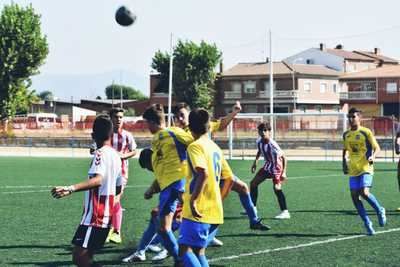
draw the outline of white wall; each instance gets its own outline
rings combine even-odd
[[[344,71],[344,59],[341,57],[324,52],[319,49],[315,48],[311,48],[309,49],[304,51],[287,58],[284,61],[291,64],[307,64],[307,60],[311,60],[313,61],[312,65],[323,65],[338,71]]]
[[[96,116],[96,111],[91,110],[74,106],[72,108],[72,121],[75,122],[80,121],[82,117],[91,116]]]

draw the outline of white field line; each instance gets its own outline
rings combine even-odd
[[[220,261],[238,259],[243,257],[247,257],[262,254],[266,254],[274,252],[284,251],[314,246],[318,245],[325,244],[342,241],[347,240],[356,239],[360,238],[367,237],[367,235],[352,235],[354,236],[349,236],[337,238],[333,238],[325,240],[317,241],[291,246],[282,247],[273,249],[269,249],[241,254],[222,257],[217,258],[209,259],[209,262],[216,262]],[[390,229],[376,232],[376,234],[383,234],[387,233],[400,231],[400,228],[392,228],[394,229]]]
[[[17,186],[19,185],[13,186],[9,186],[5,185],[7,186],[0,186],[0,189],[26,189],[31,188],[29,189],[40,188],[51,188],[55,186],[53,185],[25,185]],[[339,177],[344,175],[325,175],[323,176],[319,175],[317,176],[300,176],[288,178],[288,180],[305,179],[309,178],[328,177]],[[5,192],[1,192],[1,194],[14,194],[27,193],[31,193],[48,192],[48,190],[33,190],[29,191],[21,191]],[[150,185],[129,185],[125,188],[146,188]],[[243,181],[251,181],[247,179]]]

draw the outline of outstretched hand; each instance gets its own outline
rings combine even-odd
[[[74,189],[70,186],[58,186],[51,189],[51,193],[53,197],[58,199],[69,195],[72,194],[73,190]]]

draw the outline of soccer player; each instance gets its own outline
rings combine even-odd
[[[239,196],[240,201],[242,205],[245,210],[250,222],[250,228],[257,230],[268,230],[271,228],[267,225],[263,224],[257,214],[257,211],[252,201],[250,196],[250,192],[246,183],[240,180],[238,177],[234,176],[231,187],[231,190],[237,192]],[[215,121],[210,121],[209,125],[210,127],[209,132],[213,133],[217,131],[221,131],[225,129],[241,110],[241,106],[238,100],[233,107],[232,112],[227,115],[227,116]],[[190,110],[189,106],[185,103],[180,103],[173,108],[174,115],[174,120],[176,125],[180,127],[186,131],[189,131],[189,121],[188,119]],[[218,240],[214,240],[221,243],[222,246],[222,242]]]
[[[207,245],[208,236],[215,227],[223,223],[223,213],[222,198],[219,186],[221,177],[233,177],[231,170],[225,159],[221,150],[208,136],[209,120],[209,116],[207,111],[202,109],[198,109],[191,112],[189,116],[189,128],[196,141],[189,145],[187,150],[188,154],[191,173],[188,177],[185,187],[185,192],[183,196],[183,217],[180,229],[179,246],[179,252],[185,267],[192,266],[208,266],[208,262],[205,255],[205,249]]]
[[[380,150],[380,148],[375,138],[370,129],[361,126],[361,110],[352,107],[349,111],[347,116],[350,124],[350,129],[343,134],[343,140],[344,146],[342,158],[343,173],[350,175],[349,181],[349,185],[351,193],[351,197],[354,205],[366,228],[368,236],[375,234],[372,222],[369,218],[360,198],[361,197],[367,201],[374,209],[378,216],[379,225],[383,227],[386,223],[386,218],[385,209],[381,206],[376,198],[370,191],[373,179],[373,164],[376,157]],[[348,163],[346,158],[348,155]]]
[[[395,151],[397,155],[400,155],[400,130],[399,130],[396,135],[395,144]],[[399,157],[397,168],[397,176],[399,191],[400,189],[400,159]],[[400,208],[399,208],[396,210],[400,211]]]
[[[152,157],[152,166],[154,170],[154,174],[156,179],[150,187],[145,193],[145,199],[150,199],[154,194],[159,192],[159,217],[160,221],[159,234],[162,238],[164,247],[168,250],[169,254],[174,257],[175,263],[179,264],[180,260],[178,256],[178,245],[175,237],[172,231],[172,224],[178,201],[184,191],[185,181],[188,171],[186,148],[194,139],[192,135],[179,128],[175,127],[165,128],[165,117],[162,105],[155,104],[145,110],[143,117],[147,122],[149,131],[154,135],[151,144],[151,148],[153,152]]]
[[[282,189],[282,183],[286,178],[286,173],[287,161],[283,152],[275,140],[271,139],[271,128],[270,123],[266,122],[258,124],[258,133],[260,137],[257,140],[257,146],[258,150],[254,161],[251,168],[251,172],[255,173],[257,166],[257,162],[260,156],[263,155],[265,162],[262,168],[261,167],[250,183],[250,192],[253,203],[256,207],[258,195],[258,186],[267,179],[272,179],[273,185],[273,189],[278,201],[281,213],[274,217],[277,219],[290,219],[290,214],[287,208],[286,199]]]
[[[114,243],[122,243],[121,232],[121,228],[123,213],[123,209],[121,205],[121,198],[123,194],[124,188],[127,184],[128,178],[128,167],[129,163],[128,159],[136,155],[136,150],[137,145],[131,133],[123,129],[123,124],[124,110],[121,108],[112,108],[109,113],[113,124],[113,135],[111,141],[112,146],[118,153],[120,155],[123,181],[121,193],[116,196],[115,202],[115,206],[113,212],[112,229],[106,241],[110,241]]]
[[[61,198],[70,195],[75,192],[85,191],[83,218],[72,240],[73,247],[73,263],[80,267],[96,266],[93,263],[93,257],[95,250],[101,248],[104,244],[110,229],[112,218],[112,212],[115,202],[115,198],[121,189],[122,182],[121,169],[121,163],[119,155],[111,146],[111,139],[113,126],[109,117],[105,115],[100,115],[94,120],[92,136],[96,143],[97,149],[94,154],[88,174],[88,180],[74,185],[54,187],[51,191],[54,198]]]

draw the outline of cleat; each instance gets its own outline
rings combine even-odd
[[[143,251],[137,251],[127,257],[123,258],[122,261],[124,263],[141,262],[145,261],[146,259],[145,252]]]
[[[147,248],[147,250],[151,251],[149,252],[157,253],[161,252],[163,249],[156,245],[148,245]]]
[[[365,226],[367,231],[367,235],[370,236],[375,235],[375,230],[373,228],[372,222],[367,222],[369,223],[365,223]]]
[[[281,213],[274,217],[276,219],[289,219],[291,218],[290,214],[288,210],[285,210],[281,212]]]
[[[105,241],[105,243],[110,243],[110,239],[113,233],[114,233],[113,228],[110,228],[110,230]]]
[[[118,244],[122,243],[122,241],[121,234],[119,233],[113,232],[110,237],[109,240],[109,242],[116,243],[114,244]]]
[[[153,263],[154,262],[157,262],[162,261],[168,257],[169,257],[169,254],[167,250],[166,249],[162,249],[159,253],[152,258]]]
[[[386,216],[386,212],[385,208],[381,208],[380,212],[378,214],[378,221],[380,226],[382,227],[386,224],[387,220]]]
[[[242,215],[246,216],[247,214],[248,213],[244,210],[240,212],[240,215]]]
[[[260,220],[258,222],[250,225],[250,229],[255,230],[257,230],[266,231],[271,229],[271,227],[267,225],[262,223],[260,218]]]
[[[223,246],[223,242],[220,240],[214,237],[212,241],[210,242],[209,246],[215,247],[219,247]]]

